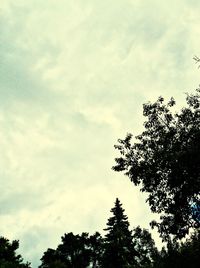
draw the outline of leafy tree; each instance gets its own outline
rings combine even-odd
[[[163,248],[159,254],[154,264],[153,268],[166,268],[170,267],[177,268],[197,268],[199,267],[200,259],[200,232],[198,231],[197,231],[192,234],[190,238],[186,239],[186,241],[184,242],[178,243],[177,241],[173,240],[169,240],[167,244],[167,248]]]
[[[61,237],[62,243],[58,246],[56,250],[52,249],[48,249],[43,255],[41,259],[42,263],[39,268],[49,268],[53,267],[64,268],[84,268],[89,267],[96,268],[100,267],[101,258],[102,252],[103,247],[102,246],[103,241],[101,235],[97,232],[93,235],[89,236],[88,233],[83,233],[80,235],[75,235],[71,232],[72,233],[65,234]]]
[[[179,253],[180,246],[178,242],[174,239],[173,240],[169,239],[168,240],[166,249],[164,246],[158,255],[155,262],[153,267],[156,268],[163,268],[172,267],[177,268],[182,267],[180,261],[180,251]]]
[[[155,261],[158,257],[158,251],[155,245],[155,243],[150,233],[147,229],[141,229],[140,225],[139,227],[138,225],[137,227],[133,229],[133,240],[135,247],[135,249],[137,252],[138,253],[136,257],[137,263],[137,268],[148,268],[153,267],[154,260]]]
[[[57,250],[63,259],[65,259],[69,266],[72,267],[77,267],[84,268],[88,266],[90,261],[90,251],[88,247],[88,235],[87,233],[83,233],[80,235],[73,235],[73,233],[68,233],[70,234],[65,234],[62,238],[62,242],[63,243],[58,246]]]
[[[7,239],[3,237],[0,237],[0,268],[30,268],[30,264],[28,263],[23,263],[23,259],[21,255],[16,253],[16,251],[19,247],[19,241],[15,240],[11,242]]]
[[[160,223],[154,221],[151,223],[152,227],[157,226],[160,233],[163,239],[167,240],[170,233],[179,239],[188,234],[190,228],[198,228],[200,224],[200,127],[200,89],[197,89],[195,94],[186,95],[186,107],[182,108],[179,113],[173,112],[175,104],[173,97],[166,105],[163,97],[159,97],[155,103],[148,103],[143,105],[143,114],[146,118],[144,125],[145,129],[142,134],[135,137],[135,142],[131,143],[132,135],[128,134],[124,140],[119,139],[119,144],[114,147],[119,150],[121,156],[115,159],[117,164],[112,168],[116,171],[125,171],[125,173],[135,185],[139,185],[142,192],[148,193],[147,201],[149,204],[152,212],[160,213]]]
[[[95,234],[90,236],[89,239],[90,257],[91,255],[90,262],[90,267],[95,268],[101,267],[103,251],[104,251],[104,241],[100,233],[96,232]]]
[[[38,267],[43,268],[54,268],[52,267],[59,268],[66,268],[70,266],[64,262],[66,261],[62,258],[60,253],[57,251],[53,249],[49,248],[43,255],[41,259],[42,264]]]
[[[182,268],[188,268],[186,267],[194,268],[198,268],[200,263],[200,230],[196,230],[191,236],[189,239],[188,239],[183,243],[181,243],[180,250],[180,263]]]
[[[107,228],[103,230],[107,231],[107,233],[105,236],[105,251],[103,255],[102,267],[109,268],[124,268],[133,267],[136,263],[135,257],[136,253],[132,239],[132,233],[129,229],[129,224],[128,219],[126,215],[124,215],[124,210],[118,198],[117,198],[114,206],[111,210],[113,216],[109,218],[107,224]]]

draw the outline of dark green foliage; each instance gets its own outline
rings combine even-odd
[[[142,228],[139,226],[133,229],[133,240],[135,247],[135,249],[137,252],[138,253],[136,257],[137,263],[137,268],[145,268],[152,267],[154,263],[158,256],[158,251],[155,245],[155,243],[151,235],[148,230],[144,229],[140,229]]]
[[[58,253],[60,254],[61,258],[65,260],[66,264],[70,267],[78,267],[83,268],[88,266],[90,259],[90,251],[88,247],[88,235],[87,233],[83,233],[79,236],[80,235],[73,235],[73,233],[68,233],[70,234],[65,234],[62,238],[62,244],[59,245],[57,249]]]
[[[189,239],[187,239],[185,243],[182,243],[180,248],[181,262],[183,268],[189,267],[191,268],[195,268],[199,267],[200,261],[200,231],[196,231]]]
[[[129,223],[127,218],[124,214],[124,210],[122,207],[122,205],[118,199],[116,199],[115,206],[111,210],[113,216],[108,219],[107,226],[108,227],[104,230],[108,232],[105,237],[105,251],[103,256],[102,267],[109,268],[124,268],[133,267],[136,263],[136,253],[133,242],[132,237],[132,233],[129,229]]]
[[[165,249],[164,246],[160,252],[157,249],[149,231],[138,226],[131,231],[129,229],[129,224],[127,216],[125,214],[119,199],[116,199],[115,205],[111,210],[113,215],[108,219],[105,238],[102,238],[99,232],[89,236],[87,232],[80,235],[75,235],[72,233],[65,234],[62,238],[62,243],[58,246],[56,250],[52,249],[48,249],[43,255],[41,259],[42,263],[39,267],[42,268],[171,268],[195,268],[199,267],[200,259],[200,231],[196,230],[185,242],[176,242],[178,240],[169,238]],[[21,267],[29,267],[27,266],[0,266],[0,268]]]
[[[90,257],[90,267],[95,268],[101,267],[102,257],[104,249],[104,241],[100,233],[96,232],[93,236],[92,234],[89,238],[90,252],[91,259]]]
[[[160,214],[161,223],[152,222],[152,227],[157,226],[160,233],[163,239],[167,240],[170,233],[180,239],[188,234],[189,228],[198,228],[200,224],[199,218],[193,214],[192,205],[199,207],[200,203],[200,93],[198,88],[195,95],[187,95],[186,99],[187,105],[178,113],[173,113],[175,102],[173,98],[165,105],[164,100],[161,96],[154,104],[148,103],[143,106],[143,114],[147,119],[144,125],[145,129],[142,134],[136,137],[136,142],[132,144],[131,141],[132,135],[128,134],[124,140],[119,140],[119,144],[114,147],[120,151],[121,156],[115,159],[117,164],[112,168],[116,171],[125,171],[125,173],[135,185],[140,185],[142,191],[148,193],[148,202],[152,211]]]
[[[89,267],[98,268],[101,260],[102,248],[102,239],[100,234],[96,233],[93,235],[89,236],[88,233],[83,233],[80,235],[74,235],[73,233],[69,233],[64,235],[61,239],[62,239],[62,243],[58,246],[56,250],[50,249],[46,251],[41,259],[42,263],[39,268],[48,268],[53,267],[68,268],[83,268]]]
[[[167,245],[167,249],[163,248],[159,254],[153,267],[156,268],[166,268],[170,267],[177,268],[198,268],[200,263],[200,232],[198,231],[197,230],[194,234],[183,243],[179,243],[174,240],[169,240]]]
[[[179,245],[175,240],[168,240],[167,247],[168,248],[164,248],[164,246],[161,251],[159,253],[157,257],[153,267],[156,268],[164,268],[171,267],[175,268],[180,267],[182,267],[178,265],[182,264],[180,262]]]
[[[23,261],[23,259],[20,254],[17,254],[16,251],[19,247],[19,242],[16,240],[9,242],[9,240],[3,237],[0,237],[0,268],[30,268],[30,264],[28,263],[24,264]]]
[[[56,250],[52,249],[49,248],[46,252],[45,251],[41,259],[42,263],[39,267],[45,268],[58,267],[62,268],[62,267],[64,268],[69,266],[65,265],[64,260],[62,260],[61,255],[62,254],[59,254]]]

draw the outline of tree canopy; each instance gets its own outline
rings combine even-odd
[[[158,251],[156,247],[155,243],[150,233],[147,229],[143,229],[139,226],[137,226],[137,227],[133,229],[133,241],[135,249],[137,253],[136,258],[137,263],[136,267],[139,268],[148,268],[153,267],[154,263],[158,256]]]
[[[148,193],[147,201],[151,208],[152,212],[160,213],[160,222],[151,222],[152,227],[157,226],[162,237],[166,240],[170,233],[179,239],[188,234],[190,228],[198,228],[200,225],[200,137],[200,89],[197,89],[195,94],[186,94],[186,107],[182,108],[179,112],[174,112],[175,101],[172,97],[169,102],[165,103],[163,97],[159,97],[155,103],[148,103],[143,105],[143,114],[146,118],[144,125],[145,130],[139,135],[135,137],[135,141],[132,143],[132,134],[128,134],[125,139],[119,139],[115,148],[119,150],[121,156],[116,158],[116,165],[112,168],[116,171],[125,171],[125,173],[135,185],[139,185],[142,192]]]
[[[155,243],[151,235],[147,229],[143,229],[139,226],[131,230],[127,217],[121,203],[117,197],[114,207],[111,210],[112,216],[108,218],[105,237],[102,237],[97,231],[94,235],[90,235],[87,233],[83,233],[80,235],[74,235],[73,232],[65,234],[61,238],[62,241],[56,249],[49,249],[42,255],[40,268],[117,268],[167,268],[171,267],[176,268],[184,268],[188,267],[195,268],[199,268],[200,244],[200,231],[196,230],[192,235],[183,242],[178,242],[175,238],[171,239],[168,239],[167,246],[160,251],[156,248]]]
[[[0,237],[0,268],[30,268],[30,264],[28,263],[23,263],[23,259],[21,255],[19,253],[18,255],[16,251],[19,247],[19,241],[17,240],[13,240],[11,243],[7,238],[3,237]]]
[[[53,267],[68,268],[82,268],[91,267],[95,268],[99,267],[99,265],[103,248],[102,245],[102,239],[101,235],[97,232],[93,235],[89,236],[89,234],[84,232],[80,235],[75,235],[71,232],[61,237],[62,243],[58,245],[56,250],[52,249],[48,249],[43,255],[41,259],[42,263],[39,268],[49,268]]]
[[[73,232],[65,234],[61,237],[62,243],[58,245],[57,249],[49,249],[42,255],[40,268],[90,268],[137,268],[148,268],[153,267],[154,260],[158,254],[155,243],[147,229],[140,228],[139,226],[135,228],[131,231],[127,217],[118,198],[117,198],[114,206],[111,210],[112,215],[107,222],[107,228],[103,229],[107,232],[103,238],[97,231],[94,235],[90,235],[87,233],[83,233],[80,235],[74,235]]]
[[[166,248],[162,248],[162,249],[157,256],[153,268],[167,268],[171,267],[176,268],[195,268],[199,267],[200,259],[200,233],[197,229],[193,234],[183,242],[179,243],[173,239],[168,241],[167,246]]]

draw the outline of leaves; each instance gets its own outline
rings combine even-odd
[[[196,227],[200,225],[191,214],[191,202],[199,202],[200,198],[200,103],[200,99],[199,90],[196,90],[196,94],[186,95],[186,100],[187,106],[181,109],[180,113],[173,113],[172,108],[175,104],[175,100],[172,97],[169,102],[165,104],[163,97],[159,97],[155,103],[148,103],[143,105],[143,114],[147,120],[144,123],[145,130],[139,135],[135,137],[135,143],[132,142],[132,135],[128,134],[124,140],[119,140],[119,145],[114,147],[119,150],[121,156],[115,159],[116,165],[112,168],[116,171],[124,171],[125,173],[135,185],[139,185],[142,192],[148,193],[147,201],[149,204],[152,212],[161,213],[161,222],[157,224],[159,230],[161,235],[166,238],[166,235],[172,234],[180,238],[185,236],[191,227]]]
[[[89,234],[84,232],[80,235],[75,235],[72,232],[65,234],[61,237],[62,243],[58,245],[56,250],[52,249],[48,249],[43,255],[41,259],[42,263],[39,268],[57,267],[53,265],[56,265],[60,267],[64,267],[68,268],[73,267],[81,268],[92,267],[98,268],[101,258],[103,248],[102,245],[102,239],[101,235],[97,232],[93,235],[89,236]]]
[[[11,243],[7,238],[3,237],[0,237],[0,268],[11,268],[9,267],[16,268],[30,268],[30,264],[28,263],[25,264],[24,265],[22,256],[16,252],[19,246],[19,241],[17,240],[13,240]]]

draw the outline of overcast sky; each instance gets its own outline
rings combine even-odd
[[[197,87],[200,81],[200,72],[192,59],[194,55],[200,55],[200,0],[47,0],[0,0],[0,181],[1,185],[0,206],[0,234],[10,239],[20,239],[20,251],[25,259],[33,262],[33,267],[37,266],[44,251],[49,247],[55,248],[60,242],[60,237],[65,233],[72,231],[76,233],[102,231],[105,226],[116,197],[122,202],[132,227],[139,225],[148,228],[148,222],[154,218],[145,202],[145,196],[139,192],[123,174],[118,174],[111,170],[115,158],[118,154],[113,147],[118,138],[124,138],[128,131],[136,135],[141,131],[143,122],[142,111],[142,103],[155,100],[161,95],[167,98],[174,96],[180,105],[184,105],[185,92],[191,91]]]

